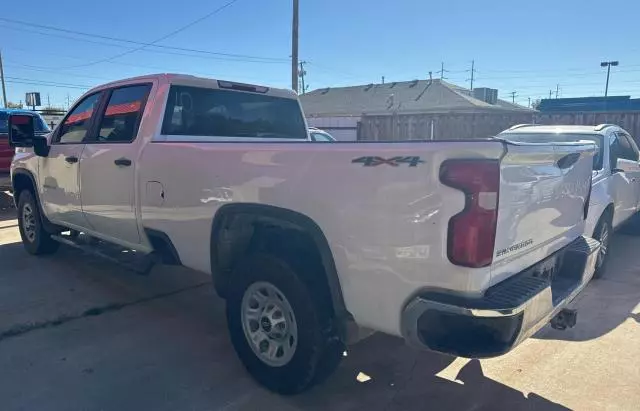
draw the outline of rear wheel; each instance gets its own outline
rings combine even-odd
[[[338,365],[345,347],[328,325],[331,320],[327,302],[322,303],[302,279],[304,274],[295,270],[286,260],[267,254],[255,254],[245,259],[233,272],[227,294],[227,317],[232,343],[244,366],[255,379],[270,390],[283,394],[294,394],[304,391],[328,376]]]
[[[50,234],[44,230],[38,205],[31,191],[25,190],[20,193],[18,204],[18,221],[19,229],[23,244],[26,250],[31,254],[36,255],[49,254],[54,252],[59,248],[59,243],[53,240]]]
[[[594,238],[599,241],[601,245],[597,259],[594,275],[595,278],[601,278],[605,273],[608,260],[609,249],[612,232],[611,216],[608,214],[603,215],[598,223],[594,232]]]

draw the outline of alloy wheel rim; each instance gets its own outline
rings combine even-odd
[[[245,336],[249,345],[258,358],[266,364],[271,366],[278,367],[286,365],[294,355],[298,343],[297,324],[293,310],[289,302],[282,292],[273,284],[266,282],[257,282],[250,285],[245,292],[241,304],[242,325]]]
[[[25,235],[29,242],[34,242],[36,238],[36,223],[35,214],[30,204],[25,204],[23,207],[22,212],[23,230]]]
[[[598,258],[598,267],[601,267],[604,263],[608,249],[609,233],[608,226],[604,225],[601,231],[599,240],[601,244],[599,253]]]

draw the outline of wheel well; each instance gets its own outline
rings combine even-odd
[[[58,233],[63,230],[63,227],[54,224],[49,221],[44,212],[38,193],[33,175],[28,171],[15,170],[12,179],[12,186],[15,204],[17,209],[19,199],[22,191],[27,190],[31,191],[34,197],[40,212],[40,215],[45,231],[51,234]]]
[[[16,206],[19,199],[20,193],[24,190],[30,190],[35,195],[35,188],[34,183],[31,177],[25,173],[21,172],[18,172],[13,174],[12,184],[14,199]]]
[[[612,220],[613,220],[614,208],[613,202],[607,205],[607,206],[604,210],[601,216],[601,219],[606,216]]]
[[[162,260],[163,264],[172,265],[182,265],[179,255],[174,245],[169,237],[163,232],[148,228],[143,228],[152,246],[154,251]]]
[[[294,211],[277,207],[248,204],[231,204],[222,207],[217,213],[213,224],[211,238],[211,264],[215,288],[220,296],[225,297],[227,285],[233,269],[245,254],[255,252],[265,252],[275,254],[302,269],[306,278],[301,279],[312,286],[314,290],[319,292],[322,298],[331,303],[332,312],[341,330],[346,320],[351,318],[346,309],[332,254],[325,236],[317,225],[308,217]]]

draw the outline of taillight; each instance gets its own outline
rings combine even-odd
[[[497,221],[499,188],[500,182],[500,166],[498,160],[448,160],[443,163],[440,170],[440,179],[442,183],[450,187],[461,190],[465,193],[465,208],[450,219],[448,227],[448,258],[453,264],[475,268],[491,265],[493,258]]]

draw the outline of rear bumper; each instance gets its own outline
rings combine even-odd
[[[406,306],[402,315],[402,334],[410,344],[443,353],[470,358],[494,357],[506,353],[544,326],[562,309],[566,307],[586,286],[592,277],[600,244],[591,238],[580,237],[571,244],[533,266],[488,289],[483,297],[474,299],[463,298],[440,292],[429,292],[419,295]]]

